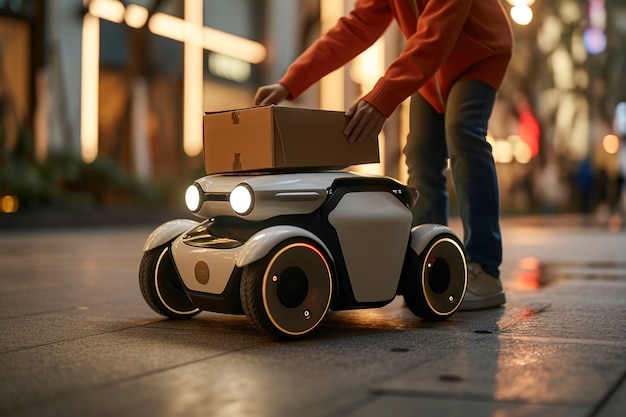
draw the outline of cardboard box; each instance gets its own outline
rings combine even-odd
[[[347,120],[344,112],[313,110],[278,106],[272,105],[204,114],[204,161],[207,174],[227,172],[274,169],[333,167],[345,167],[358,164],[379,162],[378,140],[366,140],[359,143],[349,143],[343,133]]]

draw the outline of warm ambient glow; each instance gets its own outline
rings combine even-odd
[[[126,12],[124,18],[125,23],[129,26],[133,28],[139,29],[145,25],[147,21],[149,16],[149,12],[147,8],[134,4],[129,4],[126,8]]]
[[[117,23],[121,23],[124,19],[125,13],[125,9],[124,4],[119,1],[115,0],[93,0],[89,2],[88,9],[90,14],[99,18]]]
[[[535,0],[507,0],[507,2],[513,6],[532,6],[535,2]]]
[[[209,53],[207,60],[209,71],[211,74],[221,78],[243,83],[249,80],[251,76],[252,68],[250,63],[235,59],[222,54],[214,53]]]
[[[375,43],[353,60],[349,73],[351,79],[356,83],[360,85],[360,96],[364,95],[370,91],[385,72],[385,42],[384,38],[379,38]],[[385,170],[385,161],[383,157],[379,163],[371,164],[364,164],[351,168],[358,172],[376,175],[383,175]],[[380,155],[385,155],[385,148],[386,142],[383,130],[379,136],[379,147]]]
[[[380,38],[371,46],[365,51],[354,59],[353,64],[350,70],[350,78],[356,83],[360,84],[361,88],[361,93],[365,94],[371,90],[379,79],[385,73],[385,48],[384,39]]]
[[[510,12],[511,17],[514,22],[520,25],[528,25],[532,21],[533,15],[532,9],[530,7],[536,0],[508,0],[508,3],[513,6]]]
[[[162,13],[155,13],[149,21],[149,30],[153,33],[157,35],[170,38],[184,43],[188,35],[193,34],[191,38],[196,42],[201,41],[201,45],[206,49],[215,52],[250,63],[255,64],[261,63],[265,60],[267,53],[266,48],[261,44],[257,42],[211,28],[194,25],[188,21],[169,15]]]
[[[157,35],[184,42],[186,38],[186,33],[195,32],[195,41],[200,39],[204,48],[230,57],[254,64],[264,62],[268,51],[261,43],[212,28],[203,26],[202,19],[197,19],[200,23],[193,24],[180,18],[163,13],[156,13],[150,18],[149,25],[150,31]],[[125,21],[130,27],[139,28],[145,25],[148,15],[148,11],[145,7],[130,3],[126,8],[122,2],[115,0],[91,0],[88,9],[90,14],[99,18],[118,23]]]
[[[324,77],[320,81],[320,108],[323,110],[341,110],[345,109],[344,94],[345,89],[344,76],[344,71],[343,67],[336,70]],[[344,2],[335,0],[321,0],[320,7],[321,33],[324,33],[334,26],[339,19],[344,15]]]
[[[619,150],[619,139],[617,135],[611,134],[607,134],[609,135],[604,136],[602,140],[602,147],[604,151],[611,155],[617,154]]]
[[[92,162],[96,159],[98,152],[98,126],[99,76],[100,24],[99,19],[90,14],[86,14],[83,19],[81,57],[81,104],[80,133],[81,155],[83,160],[88,163]]]
[[[204,48],[228,56],[247,62],[254,64],[258,64],[264,61],[267,55],[266,48],[260,43],[224,32],[208,27],[203,27],[203,36],[202,36]]]
[[[5,214],[17,212],[19,207],[19,201],[17,196],[11,195],[4,195],[0,200],[0,213],[5,213]]]
[[[532,9],[527,6],[517,5],[512,8],[510,12],[512,20],[516,23],[520,25],[528,25],[532,21],[533,15]]]
[[[253,65],[265,61],[267,49],[260,43],[208,27],[203,26],[203,0],[185,0],[185,19],[161,13],[155,13],[148,21],[149,13],[145,7],[130,3],[126,8],[120,0],[86,0],[89,12],[84,18],[82,48],[81,125],[81,151],[84,162],[91,162],[96,159],[98,148],[98,96],[99,74],[99,18],[118,23],[125,22],[129,27],[140,28],[148,22],[148,28],[152,33],[184,43],[183,128],[183,145],[186,155],[197,156],[202,150],[202,92],[204,63],[203,58],[203,48]]]
[[[148,26],[149,30],[154,34],[172,39],[181,42],[185,42],[185,20],[163,13],[155,13],[150,19]]]
[[[199,41],[203,23],[203,0],[185,0],[184,5],[185,29],[183,34],[184,40],[184,66],[183,89],[183,150],[189,156],[197,156],[202,152],[203,144],[203,92],[201,87],[203,83],[203,50],[202,45]]]

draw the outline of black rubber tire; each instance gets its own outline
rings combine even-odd
[[[187,296],[178,277],[170,251],[169,243],[145,252],[142,258],[139,271],[139,286],[144,299],[149,306],[157,313],[166,317],[177,319],[183,319],[190,318],[198,314],[201,311],[193,305]]]
[[[416,315],[426,321],[443,321],[453,315],[460,305],[465,294],[467,286],[467,269],[465,253],[462,244],[455,235],[443,234],[432,239],[419,256],[410,248],[408,249],[402,293],[407,307]]]
[[[286,340],[300,338],[311,334],[323,320],[329,308],[333,290],[332,272],[324,252],[311,242],[300,240],[290,240],[280,244],[264,258],[244,267],[241,280],[240,293],[243,310],[255,328],[261,333],[276,339]]]

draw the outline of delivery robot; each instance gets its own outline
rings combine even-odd
[[[340,170],[309,172],[272,170],[263,172],[240,172],[208,175],[197,180],[186,190],[186,205],[201,221],[181,219],[163,223],[151,233],[144,244],[138,282],[145,301],[156,312],[169,318],[180,319],[193,317],[203,310],[231,314],[245,314],[258,331],[276,339],[295,339],[309,335],[320,325],[328,311],[383,307],[402,294],[408,308],[420,318],[430,321],[444,320],[454,314],[463,299],[467,284],[467,268],[464,247],[452,230],[443,225],[425,224],[412,227],[411,206],[417,203],[418,192],[389,177],[373,176]]]

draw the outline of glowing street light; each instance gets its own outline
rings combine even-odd
[[[532,9],[530,7],[534,2],[536,0],[507,0],[512,6],[510,13],[512,20],[516,23],[520,25],[528,25],[532,21],[533,15]]]
[[[81,104],[80,127],[81,156],[84,162],[91,163],[96,159],[98,152],[98,133],[99,71],[100,39],[100,20],[96,17],[88,13],[83,18],[81,57]]]

